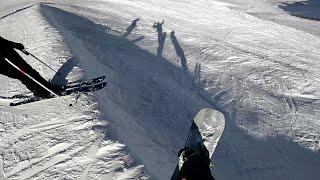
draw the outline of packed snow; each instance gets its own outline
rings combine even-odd
[[[282,0],[179,0],[49,0],[45,1],[33,0],[0,0],[0,36],[25,45],[26,49],[48,64],[61,74],[55,73],[33,58],[20,53],[22,57],[46,78],[57,84],[63,84],[72,81],[106,75],[107,87],[102,90],[87,94],[83,93],[62,97],[66,101],[74,104],[71,108],[57,98],[15,107],[7,106],[8,100],[0,100],[0,179],[154,179],[163,180],[170,179],[177,162],[177,152],[184,144],[192,121],[196,113],[203,108],[213,108],[223,113],[226,120],[226,127],[212,158],[215,165],[212,171],[217,180],[242,179],[289,179],[319,180],[320,158],[320,87],[320,61],[319,5],[318,1]],[[0,98],[28,92],[20,82],[0,75]]]

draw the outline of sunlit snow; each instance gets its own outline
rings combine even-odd
[[[166,180],[171,177],[177,162],[177,152],[183,146],[194,116],[201,108],[213,108],[223,113],[226,120],[226,126],[212,159],[215,165],[212,171],[215,178],[219,180],[242,179],[261,179],[288,180],[299,179],[314,180],[319,179],[320,159],[320,64],[320,26],[319,3],[315,0],[303,1],[283,0],[129,0],[32,0],[0,0],[0,36],[13,41],[23,43],[28,50],[62,74],[58,75],[31,57],[19,54],[46,78],[58,83],[106,75],[107,87],[100,91],[86,94],[74,94],[63,98],[75,105],[71,109],[56,98],[16,107],[5,106],[9,100],[0,100],[0,179],[153,179]],[[0,97],[7,97],[28,91],[20,82],[0,75]]]

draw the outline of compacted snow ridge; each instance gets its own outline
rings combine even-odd
[[[69,107],[56,98],[14,107],[7,106],[10,101],[6,97],[29,92],[19,81],[0,75],[0,179],[78,179],[82,180],[101,179],[150,179],[169,180],[177,163],[177,152],[184,144],[194,116],[201,108],[213,108],[223,113],[226,120],[226,127],[212,158],[215,165],[212,172],[217,180],[239,179],[243,180],[256,179],[293,180],[298,179],[319,180],[320,158],[320,58],[319,3],[315,0],[304,1],[296,0],[179,0],[43,0],[0,0],[0,36],[12,41],[24,43],[26,49],[48,64],[60,74],[54,72],[33,58],[20,53],[22,57],[46,78],[57,84],[105,75],[108,85],[104,89],[91,93],[70,95],[62,98],[75,106]]]

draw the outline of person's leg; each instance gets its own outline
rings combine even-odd
[[[7,67],[7,71],[2,71],[1,74],[5,75],[11,78],[13,78],[19,80],[36,96],[43,97],[47,97],[51,94],[49,92],[35,82],[25,75],[13,67],[10,67],[11,65]]]
[[[40,83],[46,87],[50,89],[52,89],[52,85],[47,81],[35,70],[27,63],[22,58],[18,53],[13,50],[7,50],[5,56],[8,59],[22,70],[28,74]],[[42,87],[31,79],[13,67],[8,63],[8,71],[3,73],[4,74],[12,78],[14,78],[20,80],[29,90],[33,92],[35,96],[43,97],[47,97],[50,96],[50,92],[49,92]]]

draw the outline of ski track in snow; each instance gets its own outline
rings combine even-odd
[[[149,174],[152,179],[169,179],[176,163],[176,152],[183,146],[192,118],[198,110],[204,107],[214,107],[226,115],[226,128],[213,158],[215,163],[214,174],[217,179],[317,179],[320,165],[319,152],[320,127],[319,118],[319,57],[320,41],[316,23],[289,16],[275,7],[269,2],[247,0],[235,3],[231,0],[211,1],[204,0],[175,2],[168,0],[131,1],[125,0],[71,1],[53,0],[48,4],[38,5],[4,16],[30,5],[20,0],[15,0],[4,5],[13,8],[2,14],[0,29],[2,36],[28,45],[27,49],[38,55],[56,69],[74,60],[80,63],[76,66],[72,62],[64,71],[64,77],[72,78],[91,77],[105,74],[108,85],[103,91],[88,95],[65,97],[70,101],[80,98],[75,109],[66,108],[56,99],[16,108],[1,107],[0,136],[0,178],[19,179],[140,179],[147,179]],[[1,77],[1,92],[7,92],[8,96],[26,90],[16,81]],[[47,78],[51,78],[55,75],[33,59],[23,56]],[[163,31],[166,35],[164,40],[158,41],[157,37],[161,37],[152,25],[164,19]],[[140,18],[136,27],[128,33],[128,28],[135,18]]]

